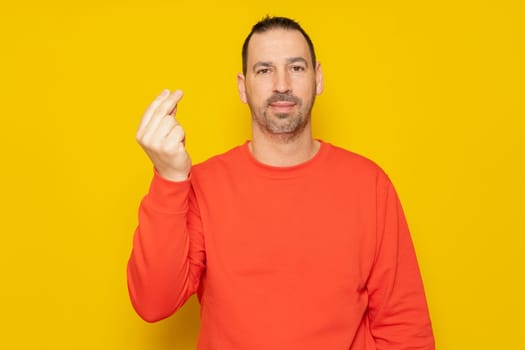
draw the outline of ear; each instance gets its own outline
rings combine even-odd
[[[247,103],[246,88],[245,82],[245,78],[243,74],[239,73],[237,76],[237,83],[239,96],[241,100],[243,103]]]
[[[324,88],[324,80],[321,66],[320,62],[317,62],[316,67],[316,95],[320,95],[323,92]]]

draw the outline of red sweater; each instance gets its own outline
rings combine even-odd
[[[389,179],[379,167],[365,158],[323,142],[319,152],[310,160],[297,166],[278,168],[259,163],[250,154],[247,143],[193,167],[190,181],[170,182],[155,174],[149,192],[141,204],[133,249],[128,265],[128,283],[131,300],[138,314],[148,321],[160,320],[174,313],[193,293],[197,293],[201,306],[201,326],[197,349],[285,350],[388,349],[434,349],[434,341],[421,279],[411,239],[398,197]]]

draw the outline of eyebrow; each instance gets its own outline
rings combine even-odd
[[[305,58],[301,57],[292,57],[287,59],[287,63],[291,63],[302,62],[306,65],[308,66],[308,62]]]
[[[301,62],[308,66],[308,61],[304,58],[299,56],[297,57],[293,57],[289,58],[286,60],[287,64],[295,63],[297,62]],[[273,62],[269,61],[259,61],[254,64],[252,69],[255,71],[258,67],[271,67],[273,66]]]
[[[256,62],[253,66],[253,68],[254,72],[258,67],[271,67],[273,65],[272,62],[268,61],[258,61],[260,62]]]

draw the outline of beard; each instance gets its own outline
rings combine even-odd
[[[296,96],[290,94],[276,93],[265,101],[264,107],[257,110],[248,98],[252,115],[252,119],[265,134],[278,138],[283,141],[291,141],[303,131],[309,123],[311,118],[311,112],[315,98],[315,93],[309,101],[305,104],[303,100]],[[289,113],[272,113],[270,104],[281,101],[293,102],[295,106],[293,111]]]

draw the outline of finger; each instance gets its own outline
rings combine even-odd
[[[172,110],[168,112],[168,115],[173,117],[175,116],[177,111],[177,106],[179,105],[175,105]]]
[[[176,124],[170,131],[166,137],[166,141],[165,142],[170,145],[177,145],[181,143],[183,146],[185,143],[185,134],[184,130],[180,124]]]
[[[144,135],[144,141],[149,143],[152,148],[159,147],[164,141],[167,137],[170,132],[174,127],[178,125],[178,124],[172,117],[166,116],[160,123],[154,132],[149,135]]]
[[[178,102],[182,99],[183,93],[181,90],[177,90],[173,92],[164,100],[161,103],[156,109],[154,112],[154,118],[158,115],[161,117],[165,117],[163,116],[168,115],[176,108]]]
[[[151,132],[155,132],[162,119],[166,117],[172,118],[173,117],[168,115],[168,112],[173,110],[181,99],[183,94],[181,90],[177,90],[172,93],[164,100],[161,103],[155,110],[151,118],[144,128],[144,135],[145,135]]]
[[[170,91],[166,89],[161,92],[148,107],[144,113],[138,128],[137,135],[142,134],[143,134],[143,130],[146,125],[148,124],[152,117],[155,110],[160,104],[160,103],[170,95]]]

